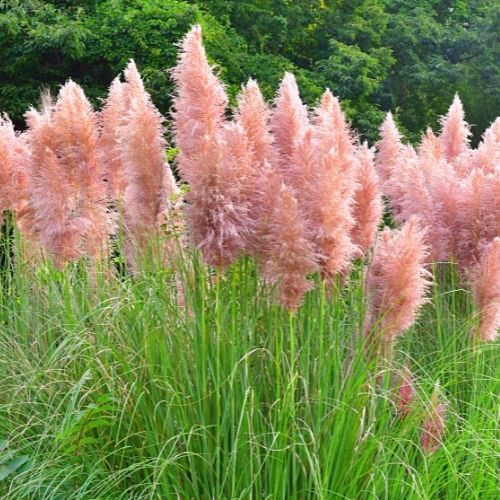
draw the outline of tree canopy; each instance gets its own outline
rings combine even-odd
[[[40,90],[48,86],[53,92],[69,77],[81,84],[97,105],[106,92],[112,79],[123,69],[130,58],[134,58],[156,105],[166,114],[171,106],[172,82],[168,70],[175,64],[179,41],[192,24],[201,23],[209,58],[217,64],[232,98],[249,76],[258,80],[266,97],[271,98],[285,70],[295,72],[305,102],[314,104],[324,88],[328,87],[341,98],[346,112],[363,135],[373,141],[384,112],[392,109],[402,129],[411,140],[416,140],[426,125],[436,126],[439,115],[445,113],[455,93],[459,92],[477,140],[486,127],[500,112],[500,70],[497,63],[500,58],[500,5],[493,0],[280,0],[0,0],[0,110],[7,112],[19,127],[23,127],[23,114],[28,106],[38,103]]]

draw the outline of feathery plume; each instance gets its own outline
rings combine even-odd
[[[183,39],[177,65],[172,72],[172,76],[176,84],[176,96],[174,100],[174,128],[176,144],[180,149],[177,161],[182,178],[192,186],[200,176],[203,177],[204,165],[201,161],[200,152],[212,148],[217,149],[218,143],[216,137],[225,122],[224,115],[228,100],[223,86],[210,67],[202,42],[202,35],[201,26],[195,25]],[[220,154],[215,150],[212,153],[216,159]],[[202,160],[209,161],[209,156]]]
[[[447,114],[441,118],[442,129],[439,138],[443,157],[448,161],[452,162],[469,149],[469,136],[471,135],[469,125],[465,122],[463,105],[457,93],[450,107]]]
[[[427,416],[422,429],[421,443],[422,449],[427,453],[434,453],[441,445],[445,430],[446,405],[439,402],[439,388],[437,385],[430,402],[430,406],[428,410]]]
[[[265,256],[262,265],[262,273],[268,282],[277,286],[277,299],[280,304],[292,311],[299,306],[304,294],[313,287],[307,278],[308,274],[315,271],[316,267],[313,249],[307,238],[305,225],[300,215],[297,202],[292,189],[281,181],[278,175],[274,174],[269,178],[269,195],[273,200],[266,240]]]
[[[99,116],[101,132],[99,139],[99,150],[104,169],[104,177],[107,182],[107,189],[108,197],[112,200],[122,200],[125,192],[126,184],[121,157],[120,146],[122,139],[120,135],[121,128],[126,124],[128,112],[126,84],[117,77],[113,81],[110,87],[109,92]]]
[[[353,155],[354,153],[354,136],[347,122],[344,114],[341,108],[338,98],[334,97],[328,88],[323,94],[319,104],[314,110],[313,121],[315,132],[315,138],[317,142],[318,154],[328,153],[333,147],[342,158],[347,162],[351,162],[351,168],[354,163]]]
[[[431,162],[438,163],[441,158],[441,148],[439,139],[434,133],[432,129],[429,126],[422,138],[421,142],[418,149],[418,154],[419,158],[427,162]]]
[[[357,154],[358,165],[357,174],[357,185],[354,194],[354,202],[353,215],[355,223],[351,231],[351,239],[353,243],[357,248],[357,252],[360,257],[364,256],[373,245],[375,241],[378,226],[382,216],[383,209],[378,177],[374,164],[374,150],[368,147],[366,142],[359,147]]]
[[[488,172],[493,172],[497,169],[500,169],[500,117],[497,117],[496,119],[484,133],[482,142],[479,145],[477,149],[473,151],[471,163],[471,168],[480,168]]]
[[[163,118],[152,102],[150,96],[145,90],[140,75],[134,62],[130,61],[124,72],[127,97],[129,106],[127,117],[118,127],[118,144],[119,160],[122,166],[122,178],[126,187],[124,194],[123,213],[123,221],[128,241],[126,251],[130,265],[134,268],[138,250],[142,249],[161,224],[170,220],[170,213],[173,208],[174,198],[178,191],[175,181],[165,158],[166,142],[164,138]]]
[[[410,414],[411,408],[416,396],[415,383],[414,377],[410,370],[408,364],[404,368],[400,378],[400,383],[397,392],[396,410],[398,417],[403,418]]]
[[[375,145],[377,152],[375,160],[375,164],[377,171],[382,183],[386,183],[391,178],[393,171],[397,166],[401,159],[402,153],[404,146],[401,140],[401,136],[394,121],[392,113],[389,111],[380,127],[380,134],[381,138]]]
[[[243,198],[249,202],[249,215],[252,219],[254,226],[249,239],[246,250],[259,257],[263,243],[262,239],[266,232],[267,219],[270,207],[265,203],[269,201],[266,196],[268,177],[272,165],[276,165],[276,153],[273,146],[273,138],[269,128],[270,114],[269,108],[264,100],[256,81],[250,79],[244,87],[238,97],[238,106],[235,112],[235,123],[242,127],[248,143],[240,146],[240,159],[235,162],[246,166],[249,158],[252,164],[246,169],[245,178],[241,178],[244,187]],[[239,136],[232,134],[235,139]]]
[[[59,158],[65,174],[66,181],[73,186],[73,192],[76,197],[74,209],[79,220],[78,226],[87,228],[82,235],[83,252],[92,257],[102,256],[105,252],[109,230],[104,182],[102,165],[97,152],[98,131],[96,114],[80,86],[70,80],[61,89],[54,107],[53,122],[55,133],[54,138],[55,152]]]
[[[498,181],[493,174],[488,174],[480,169],[474,169],[466,178],[461,180],[459,196],[459,209],[455,215],[457,222],[457,234],[456,257],[462,268],[472,268],[478,261],[482,252],[489,242],[496,236],[500,236],[500,226],[498,197],[496,203],[491,199],[491,189],[499,186]]]
[[[484,252],[480,261],[476,267],[473,273],[472,287],[474,300],[479,313],[479,322],[476,336],[478,340],[485,341],[491,341],[498,338],[500,330],[500,237],[496,237],[489,245]]]
[[[428,278],[430,274],[424,267],[427,257],[427,249],[424,243],[424,235],[416,220],[411,220],[398,230],[385,230],[380,234],[368,272],[366,286],[369,299],[369,309],[365,329],[365,333],[372,336],[376,346],[383,354],[389,351],[395,339],[404,333],[415,321],[419,309],[426,300],[425,294],[429,284]]]
[[[0,116],[0,224],[2,223],[4,210],[10,210],[16,212],[20,210],[26,202],[26,192],[27,186],[26,171],[29,158],[29,151],[24,136],[15,132],[13,125],[7,115]]]
[[[201,39],[201,27],[195,26],[183,40],[178,63],[172,74],[177,85],[177,95],[175,99],[174,127],[177,144],[180,149],[178,163],[181,175],[189,184],[190,190],[186,197],[187,205],[186,210],[192,244],[201,250],[207,263],[218,268],[226,267],[244,250],[253,229],[253,222],[249,212],[251,200],[244,198],[248,193],[248,167],[252,160],[249,142],[241,125],[227,123],[224,117],[227,98],[223,87],[208,63]]]
[[[323,275],[329,279],[341,272],[345,272],[348,268],[356,250],[351,240],[350,235],[355,222],[352,213],[353,197],[356,185],[355,180],[346,168],[346,161],[333,149],[319,159],[314,176],[314,191],[310,190],[311,198],[307,200],[306,205],[310,233]]]
[[[256,169],[260,169],[266,161],[271,164],[274,162],[273,139],[270,129],[270,112],[268,107],[255,80],[250,79],[243,88],[237,99],[238,105],[235,114],[235,121],[242,126],[252,149]]]
[[[286,72],[278,90],[277,96],[274,102],[275,106],[271,118],[271,127],[274,137],[276,149],[279,154],[278,164],[284,173],[288,171],[290,160],[292,156],[297,142],[300,138],[305,126],[309,123],[307,109],[302,102],[299,94],[299,90],[293,74]]]
[[[65,180],[62,165],[54,150],[55,138],[56,133],[53,122],[53,104],[44,98],[41,111],[31,108],[26,114],[28,129],[28,142],[31,152],[31,160],[29,166],[29,174],[31,189],[29,203],[23,218],[26,232],[50,252],[57,266],[61,266],[68,261],[75,259],[81,255],[80,242],[85,225],[80,219],[74,216],[76,209],[74,202],[75,196],[74,187]]]
[[[28,125],[28,140],[31,151],[29,208],[24,211],[25,226],[50,252],[58,266],[85,254],[95,258],[104,256],[109,230],[101,165],[97,152],[97,141],[98,133],[96,116],[81,87],[70,80],[61,88],[55,105],[46,96],[42,100],[41,112],[32,109],[26,114]]]

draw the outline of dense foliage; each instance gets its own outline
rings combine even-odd
[[[348,0],[307,0],[296,2],[285,0],[106,0],[97,2],[92,0],[1,0],[0,5],[0,108],[8,113],[18,126],[23,127],[22,116],[29,104],[36,104],[41,87],[50,86],[53,91],[70,76],[85,87],[87,92],[95,101],[104,96],[112,78],[125,66],[128,59],[134,58],[157,105],[162,112],[169,110],[172,82],[166,70],[174,65],[177,52],[176,43],[193,23],[198,22],[204,27],[208,55],[219,64],[222,77],[234,97],[241,83],[249,74],[260,82],[265,96],[271,97],[285,69],[295,72],[306,103],[313,104],[326,86],[342,99],[348,113],[365,136],[373,140],[384,110],[393,109],[402,128],[412,139],[416,139],[423,127],[445,112],[455,92],[460,92],[477,139],[500,110],[500,97],[496,91],[500,84],[498,34],[500,6],[492,0]]]

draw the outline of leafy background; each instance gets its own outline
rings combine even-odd
[[[111,81],[124,67],[129,58],[134,58],[157,105],[164,114],[171,106],[172,83],[167,70],[175,64],[178,42],[193,23],[202,23],[207,51],[212,62],[216,63],[232,98],[249,75],[257,79],[267,97],[271,98],[285,70],[293,71],[297,76],[305,102],[313,104],[326,86],[342,99],[347,113],[363,136],[373,141],[384,112],[392,108],[409,140],[416,140],[428,124],[436,128],[439,116],[446,112],[455,92],[459,92],[473,127],[475,143],[487,126],[500,112],[500,41],[500,4],[494,0],[329,0],[103,0],[0,0],[0,110],[7,112],[19,128],[24,127],[23,114],[28,106],[37,104],[41,88],[48,86],[53,92],[69,77],[80,83],[98,107]]]

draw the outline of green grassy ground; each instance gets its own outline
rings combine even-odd
[[[255,265],[250,259],[238,262],[221,278],[216,278],[195,256],[185,256],[185,268],[176,279],[169,270],[150,269],[135,276],[110,277],[106,271],[89,277],[83,265],[74,265],[62,273],[46,264],[30,268],[18,257],[12,274],[4,272],[0,306],[0,497],[7,499],[167,499],[171,498],[374,499],[498,499],[500,379],[497,344],[472,345],[470,332],[475,319],[468,292],[460,289],[450,267],[441,268],[429,301],[415,326],[397,343],[394,361],[387,363],[367,362],[361,334],[365,306],[360,266],[354,267],[348,287],[328,293],[320,284],[308,294],[302,308],[294,316],[268,302],[270,292],[257,277]],[[422,423],[437,382],[448,408],[443,446],[431,455],[423,452],[420,445]],[[399,371],[409,360],[416,377],[417,399],[410,414],[404,420],[396,417],[394,387]],[[175,291],[182,282],[185,298]]]

